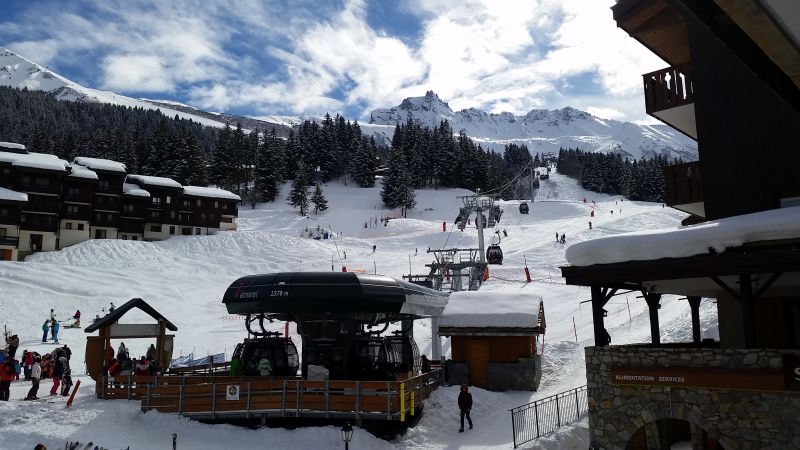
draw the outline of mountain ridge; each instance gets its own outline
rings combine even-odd
[[[423,97],[407,97],[396,107],[371,110],[369,124],[385,126],[412,120],[428,127],[435,127],[443,120],[447,120],[454,131],[463,132],[475,141],[490,149],[499,150],[511,143],[527,145],[532,152],[555,152],[560,148],[580,148],[584,150],[619,153],[626,157],[637,159],[659,155],[675,159],[697,160],[697,145],[692,139],[665,125],[645,125],[600,118],[570,106],[559,109],[533,109],[524,115],[516,115],[509,112],[489,113],[476,108],[466,108],[456,112],[433,91],[428,91]]]

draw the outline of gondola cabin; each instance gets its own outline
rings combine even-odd
[[[486,259],[489,264],[499,265],[503,263],[503,253],[501,247],[497,244],[492,244],[487,248],[486,253]]]
[[[542,297],[528,292],[524,288],[513,292],[483,291],[463,291],[452,293],[447,307],[440,321],[439,335],[451,337],[451,359],[446,362],[446,375],[448,384],[468,384],[495,391],[516,390],[537,390],[541,376],[541,356],[538,352],[538,337],[545,333],[545,321]]]
[[[270,376],[295,376],[299,368],[299,356],[296,346],[290,338],[281,337],[276,334],[268,336],[249,338],[236,346],[231,360],[237,360],[240,368],[235,374],[235,368],[231,370],[233,375],[256,376],[260,375],[260,363],[265,357],[270,363]]]
[[[528,202],[522,202],[519,206],[519,210],[520,214],[528,214],[529,212],[529,205],[526,203]]]

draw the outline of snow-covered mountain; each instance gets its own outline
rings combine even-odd
[[[0,46],[0,86],[5,86],[50,92],[59,100],[104,103],[155,110],[159,110],[168,117],[178,116],[185,119],[189,119],[207,126],[224,127],[226,123],[236,124],[238,121],[246,129],[268,129],[274,126],[279,135],[288,135],[289,127],[282,123],[222,113],[207,112],[179,102],[168,100],[137,99],[117,94],[113,92],[97,90],[80,85],[17,54]]]
[[[371,112],[370,124],[377,126],[392,126],[410,119],[430,127],[437,125],[443,120],[447,120],[455,132],[463,131],[474,140],[487,148],[502,149],[506,143],[526,144],[532,152],[556,152],[559,148],[578,147],[585,150],[620,153],[624,156],[635,158],[648,157],[658,154],[689,160],[697,160],[697,146],[695,141],[665,125],[644,125],[600,118],[571,107],[554,110],[534,109],[522,117],[506,112],[494,114],[471,108],[455,112],[433,92],[429,91],[425,96],[407,98],[398,106],[388,109],[376,109]]]

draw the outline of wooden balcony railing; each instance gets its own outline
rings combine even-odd
[[[670,206],[683,205],[702,202],[704,201],[700,164],[698,160],[694,162],[685,163],[668,166],[664,169],[666,204]]]
[[[689,65],[683,65],[668,68],[646,74],[643,75],[644,92],[645,96],[646,112],[650,114],[684,105],[694,103],[693,84]]]

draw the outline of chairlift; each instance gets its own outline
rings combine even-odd
[[[527,203],[528,202],[522,202],[519,206],[519,210],[520,214],[528,214],[529,212],[529,207]]]

